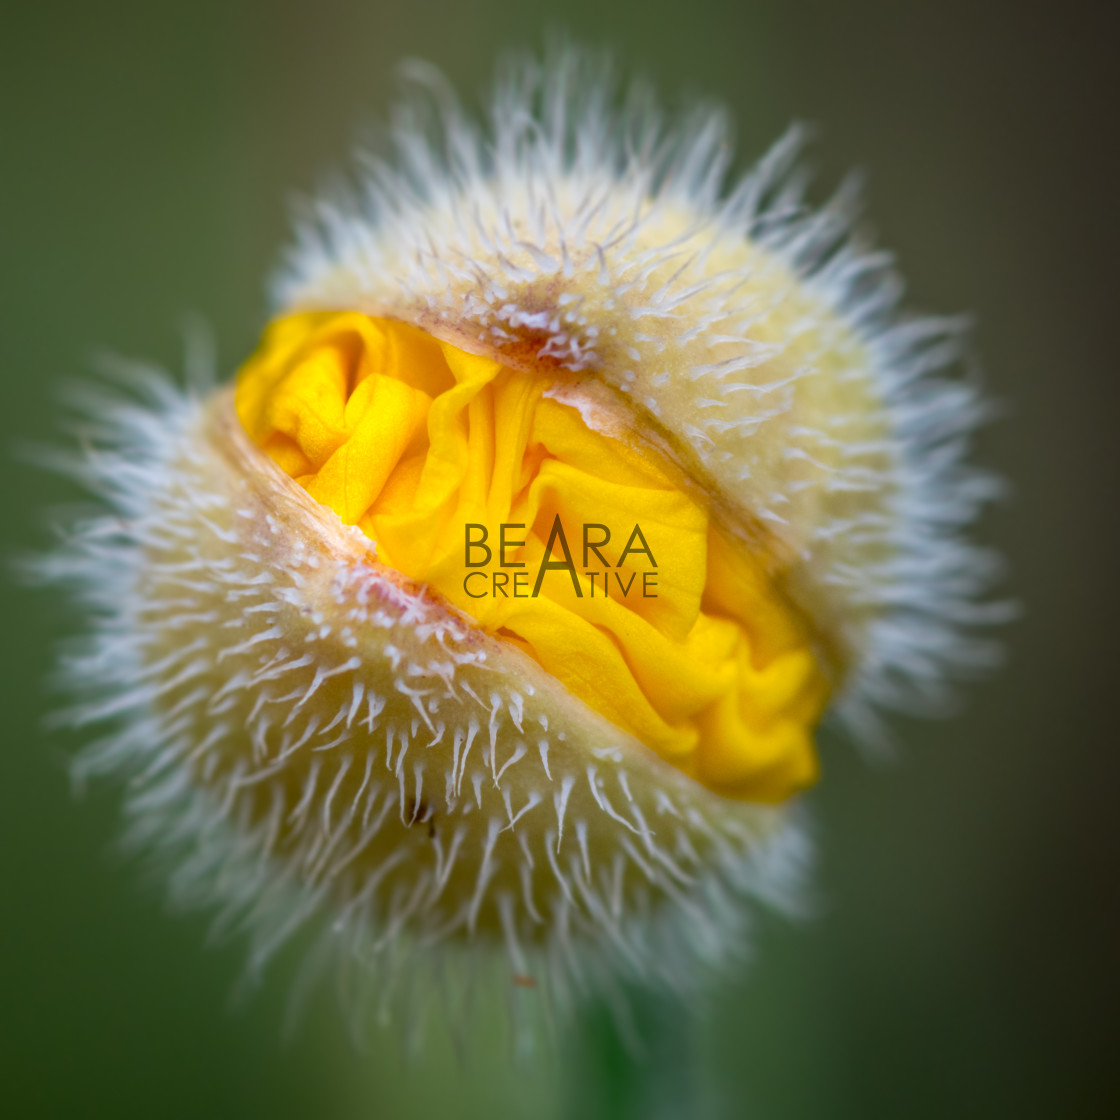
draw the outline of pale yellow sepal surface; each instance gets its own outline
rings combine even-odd
[[[372,538],[381,561],[440,594],[489,631],[521,647],[580,700],[701,783],[729,797],[779,802],[813,782],[818,774],[812,734],[829,692],[804,626],[766,578],[758,559],[718,531],[700,502],[673,482],[655,455],[590,428],[578,410],[550,397],[551,374],[518,371],[436,340],[412,326],[355,313],[297,314],[274,322],[239,377],[235,405],[247,433],[309,494]]]

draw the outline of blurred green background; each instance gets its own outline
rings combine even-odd
[[[91,4],[3,4],[0,32],[0,414],[4,435],[3,545],[8,553],[47,541],[42,508],[74,496],[65,484],[10,459],[12,440],[52,433],[56,379],[87,370],[98,346],[179,365],[183,316],[196,312],[214,326],[222,367],[231,372],[253,344],[266,310],[262,284],[285,240],[291,200],[347,168],[351,145],[388,107],[400,58],[416,54],[436,61],[469,96],[483,90],[499,50],[540,45],[550,27],[614,49],[672,99],[700,92],[733,108],[744,158],[757,154],[795,117],[820,126],[812,155],[825,186],[854,164],[870,172],[870,213],[884,243],[899,252],[915,306],[974,313],[988,382],[1008,416],[981,436],[978,458],[1011,477],[1016,491],[982,531],[1011,558],[1008,588],[1027,612],[1008,632],[1009,666],[993,681],[970,690],[962,716],[939,724],[901,723],[902,749],[893,764],[870,764],[845,742],[824,743],[825,781],[811,797],[821,851],[816,919],[802,926],[769,919],[758,930],[756,967],[726,984],[711,1022],[690,1036],[666,1025],[650,1066],[636,1070],[595,1018],[581,1025],[583,1041],[542,1068],[512,1068],[502,1053],[459,1066],[444,1043],[406,1067],[387,1033],[355,1054],[327,996],[315,1002],[294,1042],[281,1041],[286,981],[281,974],[242,1006],[230,1006],[242,959],[240,945],[205,948],[205,918],[167,916],[159,892],[112,854],[117,791],[100,788],[76,803],[65,776],[66,743],[41,732],[51,643],[67,628],[63,608],[2,581],[4,742],[0,755],[0,1095],[7,1116],[188,1117],[687,1116],[783,1118],[1088,1117],[1117,1115],[1116,682],[1117,503],[1116,230],[1115,58],[1102,4],[811,2],[570,3],[548,10],[506,0],[398,4],[352,0]]]

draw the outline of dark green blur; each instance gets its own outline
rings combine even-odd
[[[1108,75],[1116,67],[1102,6],[1055,4],[1046,15],[1012,2],[887,3],[573,0],[548,12],[511,0],[386,4],[352,0],[28,5],[4,0],[0,12],[0,400],[4,554],[48,542],[44,507],[74,499],[74,488],[13,459],[15,441],[51,436],[58,380],[88,371],[99,347],[180,365],[183,318],[196,313],[213,326],[223,370],[232,371],[253,345],[265,313],[264,280],[286,238],[290,202],[347,169],[349,150],[390,104],[394,64],[407,55],[431,58],[468,94],[482,91],[500,49],[541,45],[550,28],[614,49],[673,100],[701,93],[732,108],[744,157],[759,153],[795,117],[820,126],[813,152],[823,190],[854,164],[870,173],[870,213],[884,243],[899,253],[916,307],[974,312],[986,379],[1007,415],[980,438],[979,457],[1014,481],[1013,497],[986,520],[983,535],[1011,558],[1007,589],[1027,611],[1006,633],[1011,662],[996,679],[969,691],[961,716],[938,724],[901,723],[897,760],[871,763],[844,742],[824,742],[824,783],[810,798],[820,849],[816,918],[800,926],[769,918],[758,929],[756,967],[728,982],[707,1025],[685,1032],[669,1009],[638,1000],[655,1038],[647,1064],[631,1061],[598,1012],[581,1023],[581,1041],[543,1068],[511,1066],[503,1053],[459,1064],[446,1042],[405,1064],[387,1032],[354,1051],[327,995],[313,1002],[292,1042],[282,1040],[288,981],[282,970],[242,1004],[234,999],[243,954],[237,944],[206,948],[206,919],[167,915],[159,889],[114,855],[117,790],[96,787],[80,802],[68,790],[65,738],[42,732],[51,644],[67,629],[63,606],[1,580],[0,913],[0,1100],[6,1116],[212,1118],[501,1117],[996,1118],[1116,1116],[1116,986],[1117,582],[1116,160]]]

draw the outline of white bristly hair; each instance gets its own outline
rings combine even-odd
[[[724,113],[704,106],[670,127],[645,88],[636,84],[620,99],[610,67],[596,55],[561,49],[543,63],[512,59],[497,84],[485,129],[469,119],[437,70],[417,62],[406,69],[411,88],[393,117],[390,156],[367,156],[354,194],[319,200],[310,208],[274,289],[277,313],[305,307],[351,308],[408,320],[452,342],[516,362],[529,342],[529,359],[595,374],[624,393],[647,422],[667,430],[690,467],[793,551],[802,606],[830,630],[846,661],[834,710],[864,742],[883,739],[876,708],[931,715],[947,709],[951,681],[995,664],[999,646],[978,631],[1008,618],[1008,606],[981,601],[999,573],[998,558],[964,536],[982,506],[1000,493],[999,480],[965,462],[971,433],[991,412],[973,379],[942,375],[963,358],[963,319],[905,314],[899,307],[903,286],[888,254],[868,248],[854,232],[859,192],[847,181],[824,208],[814,211],[803,199],[808,177],[798,163],[803,130],[791,130],[747,175],[729,181],[733,150]],[[813,396],[825,381],[859,390],[848,413],[817,407]],[[840,336],[851,336],[840,360],[832,352]]]
[[[154,368],[118,364],[113,374],[128,387],[73,389],[83,452],[51,461],[93,491],[103,506],[70,519],[61,547],[28,567],[37,582],[69,590],[88,627],[63,658],[60,682],[76,700],[56,721],[97,737],[74,760],[75,781],[110,775],[126,782],[126,846],[153,864],[178,907],[216,911],[215,933],[249,936],[249,981],[298,933],[310,946],[305,969],[335,968],[358,1040],[373,1022],[393,1021],[404,1041],[420,1039],[422,1020],[435,1018],[462,1038],[476,1001],[506,993],[514,1045],[527,1048],[579,999],[592,994],[609,1002],[625,1035],[640,1046],[640,1030],[629,1022],[625,986],[640,981],[701,1007],[709,978],[746,956],[752,904],[797,912],[809,853],[800,813],[721,800],[558,691],[529,659],[513,674],[463,618],[392,581],[369,558],[370,542],[261,461],[263,480],[232,469],[215,448],[214,398],[183,390]],[[300,517],[325,534],[321,552],[300,533]],[[354,556],[338,564],[338,548],[351,545]]]

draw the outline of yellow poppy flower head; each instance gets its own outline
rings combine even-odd
[[[628,439],[589,426],[577,405],[578,380],[550,371],[509,369],[493,358],[470,354],[408,325],[348,312],[318,312],[281,319],[270,329],[260,351],[240,373],[235,404],[248,435],[313,498],[372,539],[378,561],[438,595],[481,628],[522,650],[581,701],[699,782],[730,797],[780,803],[816,777],[811,735],[828,690],[807,626],[766,571],[771,559],[722,534],[701,491],[674,482],[668,463],[632,433]]]
[[[316,927],[392,997],[402,973],[444,976],[449,959],[538,1005],[635,979],[685,992],[740,951],[751,901],[791,899],[806,855],[796,797],[819,777],[815,732],[828,707],[861,732],[877,731],[876,707],[936,708],[953,673],[991,658],[969,627],[995,615],[980,603],[993,563],[962,536],[993,484],[961,461],[982,408],[972,387],[937,372],[956,355],[956,323],[901,315],[888,262],[855,245],[847,196],[814,213],[795,189],[795,136],[729,186],[723,117],[708,111],[672,130],[647,111],[617,110],[602,69],[582,55],[562,55],[543,68],[523,62],[500,83],[487,131],[465,120],[445,93],[415,95],[398,117],[396,162],[375,165],[358,204],[323,203],[277,282],[275,316],[230,386],[193,396],[152,381],[141,401],[103,404],[107,440],[82,470],[114,508],[78,530],[52,570],[80,588],[93,636],[69,672],[87,698],[72,714],[76,724],[112,724],[78,767],[128,773],[134,840],[178,862],[172,888],[188,903],[218,905],[251,932],[256,965],[304,923]]]

